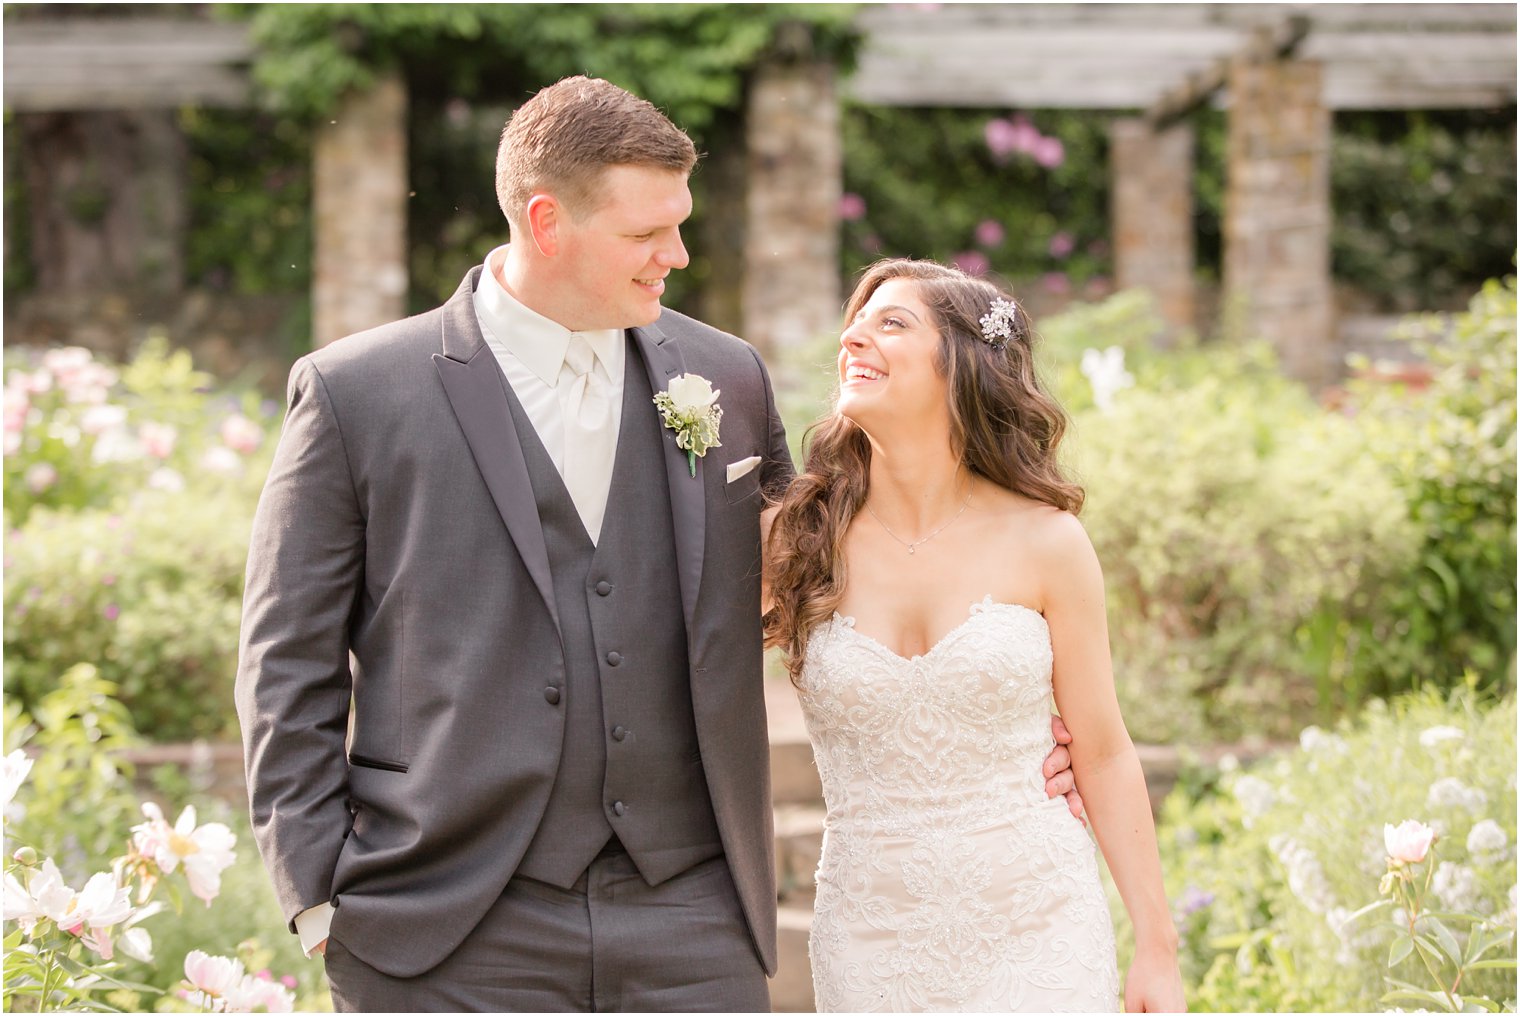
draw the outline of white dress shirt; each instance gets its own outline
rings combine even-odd
[[[474,297],[474,309],[484,337],[558,472],[564,477],[566,458],[566,402],[570,387],[562,370],[572,331],[527,307],[507,292],[497,273],[506,260],[506,244],[488,253]],[[581,332],[597,358],[595,368],[611,386],[610,422],[603,437],[611,444],[602,458],[609,464],[605,477],[598,477],[593,506],[576,503],[584,519],[589,513],[596,523],[587,527],[595,544],[611,481],[610,465],[619,434],[626,349],[622,329]],[[303,950],[308,955],[329,936],[333,907],[325,902],[300,913],[294,920]]]

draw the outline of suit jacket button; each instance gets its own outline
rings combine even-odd
[[[550,686],[544,689],[544,696],[547,702],[551,704],[558,704],[561,697],[561,693],[559,688],[554,686]]]
[[[611,732],[611,735],[614,740],[620,742],[626,738],[628,731],[620,725],[614,727]]]
[[[609,665],[615,667],[619,665],[622,659],[621,655],[616,652],[609,652],[606,657],[606,660]]]
[[[595,587],[597,594],[604,597],[609,595],[612,590],[612,585],[605,581],[599,581]]]
[[[624,803],[620,801],[613,802],[612,809],[613,813],[617,816],[624,816],[626,809]]]

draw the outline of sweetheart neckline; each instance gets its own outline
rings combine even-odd
[[[991,594],[987,594],[982,600],[971,603],[968,608],[967,617],[949,630],[925,652],[908,657],[896,652],[874,637],[857,629],[855,617],[843,615],[837,610],[833,612],[833,620],[858,637],[897,661],[908,664],[928,659],[944,646],[948,641],[978,617],[994,607],[1002,607],[1024,612],[1038,618],[1048,631],[1048,623],[1040,612],[1022,604],[994,601]]]

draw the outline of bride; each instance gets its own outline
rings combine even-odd
[[[1091,840],[1061,798],[1046,799],[1041,763],[1051,748],[1051,694],[1072,736],[1069,748],[1078,791],[1135,929],[1136,948],[1122,999],[1128,1011],[1180,1011],[1184,999],[1143,774],[1119,713],[1113,687],[1100,566],[1076,515],[1084,494],[1055,465],[1065,417],[1036,380],[1028,320],[1016,303],[991,284],[931,262],[893,260],[869,269],[848,302],[839,360],[836,410],[814,427],[804,470],[766,517],[767,644],[783,646],[804,710],[828,806],[810,949],[818,1010],[1116,1010],[1120,999],[1113,932]]]

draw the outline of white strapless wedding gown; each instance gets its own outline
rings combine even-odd
[[[924,655],[905,659],[854,628],[854,620],[837,614],[809,639],[799,689],[827,807],[810,949],[817,1011],[1118,1011],[1119,998],[1113,929],[1091,839],[1062,799],[1046,799],[1040,767],[1050,750],[1051,642],[1043,616],[1027,607],[993,602],[990,595]]]

